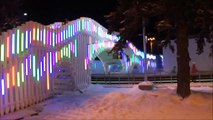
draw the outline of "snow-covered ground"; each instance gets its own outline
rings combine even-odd
[[[118,120],[130,119],[151,120],[155,119],[170,120],[182,119],[213,120],[213,82],[209,83],[191,83],[191,87],[192,93],[190,97],[183,99],[176,95],[176,84],[161,84],[155,85],[155,89],[151,91],[145,91],[139,90],[137,85],[131,86],[122,85],[115,86],[91,85],[88,90],[83,93],[77,92],[67,92],[61,95],[56,96],[52,99],[50,99],[44,102],[26,109],[13,113],[6,115],[0,119],[18,119],[16,118],[27,120],[72,120],[99,119],[113,119]]]

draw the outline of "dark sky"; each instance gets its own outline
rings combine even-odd
[[[90,17],[104,26],[107,27],[104,16],[110,12],[115,10],[117,5],[117,0],[26,0],[24,4],[24,9],[28,14],[28,20],[31,20],[42,23],[42,24],[47,25],[56,22],[64,21],[66,19],[70,20],[74,20],[80,17]]]

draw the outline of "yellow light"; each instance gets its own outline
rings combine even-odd
[[[10,82],[9,77],[9,73],[5,74],[7,75],[7,88],[11,87],[10,86],[10,84],[9,80]]]
[[[12,67],[12,81],[14,87],[15,85],[15,69],[13,65]]]

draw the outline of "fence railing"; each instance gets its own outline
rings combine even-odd
[[[142,81],[144,81],[144,75],[142,74],[92,74],[91,79],[93,84],[136,84]],[[163,72],[165,73],[161,73],[157,72],[159,73],[148,74],[148,80],[153,82],[156,83],[173,83],[177,82],[177,75]],[[201,72],[196,74],[191,75],[191,79],[190,77],[191,82],[213,82],[213,75],[209,72],[204,72],[206,73]]]

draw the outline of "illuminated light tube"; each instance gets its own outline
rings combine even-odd
[[[58,61],[60,61],[61,57],[60,51],[58,51]]]
[[[32,41],[32,32],[30,30],[29,35],[30,35],[29,39],[31,40],[29,40],[31,45]]]
[[[37,70],[37,81],[39,81],[39,76],[40,78],[39,73],[40,75],[39,69],[38,67]]]
[[[17,43],[16,41],[17,47],[17,54],[19,54],[20,47],[19,49],[20,42],[19,37],[20,37],[19,34],[19,30],[17,30],[17,40],[16,38]]]
[[[24,50],[24,33],[21,33],[21,52],[25,51]]]
[[[67,40],[68,36],[68,30],[66,28],[65,32],[66,36],[65,37]]]
[[[75,57],[77,57],[77,40],[75,40]]]
[[[87,60],[86,59],[84,60],[85,70],[87,70]]]
[[[20,87],[20,74],[21,73],[17,72],[17,86]]]
[[[33,77],[36,77],[36,59],[34,55],[33,56]]]
[[[64,55],[62,56],[66,56],[66,45],[63,49],[63,53]]]
[[[50,33],[49,38],[49,44],[51,47],[52,43],[52,32],[50,30],[49,35]]]
[[[15,54],[15,34],[12,34],[12,54]]]
[[[2,87],[1,85],[2,90],[0,91],[2,91],[2,95],[5,95],[5,85],[3,77],[1,80],[1,83]]]
[[[70,28],[71,25],[69,25],[68,28],[68,37],[70,37],[70,36],[71,28],[70,30],[71,26]]]
[[[36,31],[34,27],[33,29],[33,41],[35,41],[36,37]]]
[[[63,47],[61,50],[60,56],[61,54],[61,58],[63,58]]]
[[[58,40],[58,36],[56,32],[55,37],[55,43],[57,46]]]
[[[58,33],[58,43],[60,43],[60,33]]]
[[[64,41],[63,40],[63,34],[61,30],[61,37],[60,42]]]
[[[42,64],[42,60],[40,63],[40,74],[41,78],[43,75],[42,72],[43,74],[42,70],[43,70]]]
[[[42,29],[40,29],[40,42],[43,43],[42,39],[43,40],[42,32],[43,34]]]
[[[55,63],[55,54],[56,53],[52,52],[52,64],[54,67]]]
[[[36,33],[37,37],[37,41],[39,41],[39,29],[38,27]]]
[[[46,64],[45,55],[43,58],[43,71],[46,71]]]
[[[66,48],[65,46],[66,53],[66,57],[69,57],[69,53],[68,48],[69,44]]]
[[[49,36],[49,30],[47,30],[47,35],[46,44],[49,45],[49,38],[50,34]]]
[[[32,55],[30,53],[30,63],[29,61],[30,65],[30,70],[32,67]]]
[[[52,36],[53,40],[52,43],[53,41],[52,46],[55,47],[55,33],[53,31]]]
[[[45,46],[46,42],[46,29],[44,27],[43,34],[43,43]]]
[[[25,62],[25,75],[28,75],[28,59],[26,57]]]
[[[4,44],[2,44],[1,47],[1,61],[4,61],[4,55],[5,57],[4,52],[5,54],[4,48]]]
[[[63,30],[63,42],[66,38],[64,37],[66,37],[66,33],[65,32],[67,31]]]
[[[10,41],[8,36],[7,38],[6,45],[7,43],[6,47],[7,46],[6,50],[7,48],[6,57],[9,58],[10,52]]]
[[[50,82],[49,73],[49,69],[48,65],[49,67],[49,62],[48,57],[49,55],[47,51],[46,55],[47,61],[47,71],[46,69],[47,77],[47,90],[51,89],[50,88],[50,85],[49,80]]]
[[[25,34],[25,49],[28,49],[28,31],[26,31]]]
[[[21,63],[21,74],[22,82],[26,81],[24,79],[24,65],[25,64]]]
[[[10,84],[9,73],[6,74],[7,80],[7,88],[10,88]]]
[[[74,35],[72,34],[73,32],[72,33],[73,29],[73,25],[71,25],[70,28],[71,32],[70,30],[71,37]]]
[[[56,50],[55,55],[55,60],[57,64],[58,62],[58,55]]]
[[[71,46],[70,48],[71,44],[68,44],[68,58],[71,58]]]
[[[50,73],[52,73],[52,52],[50,52],[49,55],[50,55],[50,59],[48,60],[50,60],[49,64],[50,68]]]
[[[12,81],[14,87],[15,85],[15,68],[16,67],[12,66]]]

